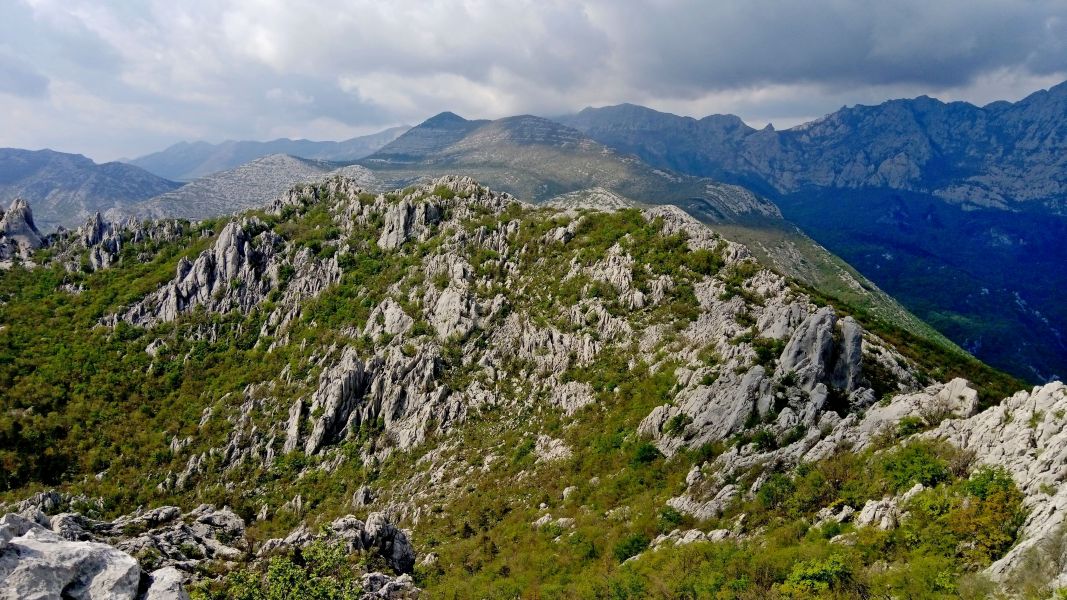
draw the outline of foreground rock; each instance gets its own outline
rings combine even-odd
[[[1052,588],[1067,587],[1067,556],[1064,544],[1067,533],[1067,397],[1067,387],[1060,381],[1017,393],[1003,402],[967,419],[953,419],[942,422],[939,427],[924,435],[945,440],[964,450],[973,451],[978,462],[1003,467],[1010,473],[1024,495],[1024,506],[1029,512],[1017,544],[986,571],[998,581],[1007,581],[1021,574],[1019,570],[1034,570],[1038,564],[1052,575]]]
[[[70,511],[48,516],[44,511],[56,512],[69,507],[73,499],[51,491],[37,495],[15,506],[19,512],[9,513],[0,518],[0,600],[34,598],[181,600],[188,597],[184,585],[203,576],[199,566],[206,561],[217,561],[232,567],[255,558],[250,554],[243,520],[229,509],[203,505],[187,513],[171,505],[128,515],[112,521],[98,521]],[[257,555],[264,558],[318,541],[342,545],[347,552],[379,556],[395,574],[369,572],[363,575],[363,592],[367,598],[397,599],[418,597],[419,591],[411,577],[417,557],[406,533],[394,525],[384,513],[370,513],[365,522],[350,515],[336,520],[318,536],[302,525],[285,538],[266,541]]]
[[[190,580],[197,566],[205,560],[233,561],[246,557],[244,521],[228,509],[217,509],[204,504],[187,514],[172,505],[121,517],[113,521],[99,521],[74,512],[59,512],[76,501],[85,503],[85,498],[73,498],[54,492],[45,492],[23,501],[16,507],[19,512],[5,514],[0,521],[0,598],[52,598],[103,599],[120,598],[185,599],[184,583]]]
[[[67,598],[84,600],[136,599],[142,572],[138,562],[128,554],[102,543],[67,540],[38,523],[15,514],[9,514],[0,519],[0,599],[40,598]]]

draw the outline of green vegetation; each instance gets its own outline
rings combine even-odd
[[[360,582],[356,576],[352,557],[347,554],[343,545],[327,545],[321,542],[315,542],[291,554],[272,557],[263,571],[255,569],[242,569],[228,573],[221,584],[207,583],[196,586],[191,593],[192,600],[353,600],[362,596]]]
[[[365,424],[339,445],[328,470],[322,457],[280,453],[267,465],[252,460],[226,467],[214,454],[187,487],[156,489],[156,484],[185,469],[189,456],[225,446],[246,393],[255,400],[249,423],[264,431],[285,420],[289,406],[312,391],[333,347],[348,345],[367,358],[389,340],[361,335],[373,308],[391,296],[415,317],[428,291],[446,289],[451,279],[423,268],[423,262],[453,231],[437,231],[390,254],[376,247],[381,222],[339,223],[330,217],[330,197],[305,204],[278,217],[260,215],[264,226],[320,257],[336,256],[343,272],[340,281],[304,305],[283,339],[258,337],[280,293],[246,314],[191,311],[172,323],[145,329],[99,322],[172,278],[179,257],[194,257],[214,240],[191,232],[166,244],[126,246],[120,267],[96,273],[69,273],[58,267],[8,271],[0,279],[0,501],[16,499],[48,486],[104,498],[106,515],[117,515],[141,506],[214,504],[230,506],[249,522],[252,543],[286,534],[303,520],[313,529],[351,511],[352,494],[366,484],[383,494],[377,502],[417,501],[421,518],[410,525],[418,552],[440,554],[436,565],[418,567],[415,580],[434,598],[491,598],[906,597],[924,589],[942,597],[966,596],[975,572],[1011,547],[1023,517],[1020,493],[1001,471],[972,469],[968,457],[944,444],[921,442],[859,453],[841,447],[831,458],[788,471],[771,464],[726,476],[744,490],[767,474],[757,493],[736,499],[721,516],[701,523],[665,505],[683,490],[689,469],[724,452],[725,442],[664,456],[637,428],[652,409],[672,402],[683,367],[663,352],[701,312],[695,293],[703,276],[719,277],[730,294],[761,303],[743,283],[759,269],[753,261],[724,269],[723,248],[690,251],[683,235],[664,235],[660,221],[646,222],[637,211],[580,214],[574,239],[567,245],[543,241],[553,229],[574,224],[570,215],[513,207],[502,218],[478,213],[461,227],[495,232],[508,220],[516,225],[509,256],[472,245],[462,251],[473,269],[488,280],[474,289],[483,301],[502,296],[509,310],[568,335],[594,335],[571,314],[660,326],[664,339],[649,353],[636,339],[605,347],[593,361],[572,361],[560,379],[588,384],[597,402],[570,415],[548,408],[544,390],[533,388],[527,374],[550,368],[507,355],[493,379],[470,360],[470,349],[487,348],[493,341],[477,328],[464,339],[440,339],[420,315],[399,351],[410,358],[425,343],[441,344],[438,378],[456,391],[477,385],[514,402],[472,407],[462,428],[430,432],[424,444],[365,461],[366,449],[388,445],[384,418]],[[349,598],[359,591],[353,567],[367,557],[347,556],[336,547],[318,545],[228,573],[219,583],[199,586],[196,598]],[[842,525],[813,526],[822,507],[854,506],[907,490],[917,482],[929,487],[907,505],[912,517],[891,533]],[[616,245],[636,260],[630,274],[636,290],[666,294],[660,303],[634,310],[613,286],[585,275],[567,277],[572,265],[591,266],[607,258]],[[737,530],[751,536],[645,551],[656,535],[692,528]],[[768,451],[805,434],[801,427],[778,438],[755,415],[749,431],[737,440]],[[545,464],[535,454],[539,434],[551,436],[575,451],[570,457]],[[757,363],[771,368],[784,343],[748,333]],[[922,351],[920,365],[971,364],[933,344]],[[694,351],[699,369],[717,368],[722,359],[710,347]],[[681,413],[664,424],[663,433],[682,437],[690,423]],[[535,527],[530,524],[548,513],[574,521]],[[304,514],[279,508],[299,493]],[[994,373],[982,383],[992,390],[1008,382]],[[273,508],[268,520],[253,520],[263,504]],[[173,453],[170,441],[188,439],[191,445]],[[288,285],[296,272],[281,270],[280,286]],[[522,277],[513,277],[503,260],[515,263]],[[67,284],[85,287],[79,294],[60,291]],[[158,339],[164,344],[153,356],[145,350]]]
[[[896,350],[919,366],[926,378],[936,382],[962,376],[972,382],[978,391],[981,408],[987,407],[1019,390],[1028,387],[1026,383],[1008,374],[988,366],[947,341],[943,342],[933,337],[916,334],[855,305],[846,304],[807,287],[797,287],[817,302],[832,305],[840,315],[851,315],[868,330],[890,343]]]

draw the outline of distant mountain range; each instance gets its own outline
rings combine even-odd
[[[651,167],[640,160],[614,151],[572,128],[544,118],[526,115],[505,118],[493,121],[469,121],[446,111],[413,128],[359,163],[396,182],[457,172],[470,175],[497,189],[509,192],[525,200],[538,202],[583,189],[601,187],[626,197],[646,203],[679,203],[695,211],[703,211],[707,221],[717,222],[780,220],[780,214],[775,206],[741,188],[724,185],[709,179],[674,173]]]
[[[1014,103],[997,102],[981,107],[961,102],[945,103],[927,97],[845,108],[821,119],[784,131],[750,128],[733,115],[715,115],[695,120],[632,105],[587,109],[559,120],[619,152],[634,154],[651,165],[746,186],[772,199],[789,219],[906,304],[910,309],[988,362],[1034,381],[1067,373],[1067,307],[1060,298],[1067,283],[1067,144],[1067,86],[1067,82]]]
[[[181,142],[161,151],[130,160],[129,164],[135,165],[159,176],[178,181],[189,181],[215,173],[231,169],[269,155],[283,154],[310,159],[342,162],[355,160],[369,155],[407,131],[410,127],[402,126],[388,129],[374,134],[353,138],[339,142],[329,141],[292,140],[285,138],[262,142],[256,141],[228,141],[217,144],[202,142]]]
[[[787,194],[814,188],[886,188],[927,193],[946,201],[968,207],[1016,208],[1020,205],[1067,212],[1067,81],[1048,90],[1037,92],[1016,103],[997,102],[981,107],[963,102],[946,103],[925,96],[908,100],[892,100],[876,106],[849,106],[818,120],[784,131],[750,128],[734,115],[714,115],[697,120],[630,105],[586,109],[560,121],[619,151],[633,153],[650,164]]]
[[[32,204],[38,227],[46,231],[61,225],[69,227],[79,225],[97,211],[121,210],[133,204],[178,188],[182,184],[156,176],[138,167],[116,162],[98,164],[82,155],[43,150],[33,151],[3,147],[0,151],[0,205],[6,206],[17,198],[23,198]]]
[[[333,173],[344,175],[358,181],[361,186],[372,188],[377,186],[376,177],[366,169],[357,165],[345,165],[333,162],[300,158],[286,155],[272,155],[262,157],[235,168],[205,176],[174,190],[133,206],[114,209],[106,214],[114,221],[131,215],[141,219],[168,217],[186,218],[196,220],[229,214],[263,206],[284,193],[297,183],[317,181]]]

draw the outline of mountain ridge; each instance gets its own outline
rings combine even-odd
[[[268,141],[227,140],[216,144],[205,142],[180,142],[161,151],[125,161],[167,178],[180,181],[188,181],[237,167],[262,157],[277,154],[285,154],[308,159],[340,162],[356,160],[370,154],[406,131],[410,126],[398,126],[372,134],[356,137],[341,141],[316,141],[301,139],[280,138]]]
[[[1067,387],[1059,382],[1014,393],[1019,383],[974,361],[893,342],[762,266],[749,251],[672,205],[602,211],[536,207],[457,175],[377,195],[340,176],[293,188],[261,210],[191,226],[178,220],[84,227],[52,237],[32,269],[14,267],[0,279],[0,349],[21,359],[0,362],[0,387],[0,403],[13,426],[0,429],[4,515],[0,522],[0,591],[57,587],[104,572],[98,585],[131,600],[156,586],[189,590],[197,600],[326,588],[380,597],[436,596],[487,597],[550,589],[566,597],[601,597],[616,589],[679,596],[692,589],[802,595],[829,581],[847,599],[933,588],[951,596],[970,585],[1012,593],[1028,586],[1051,590],[1067,581],[1058,553],[1060,506],[1067,495]],[[50,557],[49,577],[34,577],[35,557]]]
[[[732,236],[748,245],[765,263],[854,307],[865,307],[886,320],[900,323],[918,336],[935,338],[938,344],[953,344],[910,314],[868,280],[784,221],[774,204],[742,187],[650,166],[635,155],[612,150],[568,126],[528,114],[491,121],[468,121],[451,112],[430,119],[427,128],[420,124],[377,153],[360,161],[390,186],[400,186],[453,172],[465,172],[493,187],[529,201],[540,202],[597,189],[648,205],[674,203],[705,222],[728,228]]]
[[[1067,180],[1059,154],[1050,152],[1063,137],[1064,125],[1060,117],[1067,106],[1067,81],[1045,90],[1037,91],[1016,102],[997,101],[980,107],[964,101],[945,102],[928,96],[888,100],[879,104],[846,106],[823,117],[783,130],[756,130],[733,115],[710,115],[697,120],[630,104],[584,109],[576,114],[557,118],[610,146],[628,149],[654,165],[676,168],[680,164],[695,165],[684,170],[729,173],[728,181],[744,184],[761,179],[780,193],[796,192],[806,186],[851,188],[886,186],[901,190],[929,192],[947,201],[1010,209],[1013,202],[1035,202],[1055,211],[1063,209],[1062,198],[1067,192]],[[647,129],[681,137],[670,138],[670,147],[644,145],[620,124],[628,118],[638,113]],[[853,152],[834,153],[849,138],[864,138],[853,142],[850,147],[877,148],[873,155],[856,159]],[[937,172],[945,161],[963,173],[953,178],[954,185],[945,186]],[[992,142],[999,139],[1015,153],[990,152]],[[707,129],[708,124],[731,126],[730,136]],[[946,126],[947,119],[964,120],[967,129]],[[1020,181],[1036,169],[1042,181]],[[979,177],[978,174],[998,171],[998,178]],[[909,133],[918,141],[909,142],[898,134]],[[1040,127],[1052,124],[1055,129],[1038,133]],[[710,153],[721,145],[721,153]],[[793,165],[804,163],[804,170]]]
[[[1033,381],[1045,381],[1067,372],[1067,315],[1055,295],[1067,282],[1061,265],[1067,254],[1054,237],[1067,226],[1067,117],[1067,86],[1067,81],[1014,102],[994,102],[981,107],[964,102],[945,102],[929,97],[890,100],[877,105],[852,105],[813,121],[782,131],[752,129],[731,116],[681,117],[631,105],[590,109],[560,119],[610,147],[633,154],[653,165],[742,185],[771,199],[789,220],[905,304],[952,339],[1000,367]],[[960,285],[938,285],[937,280],[967,280]]]
[[[362,167],[334,162],[308,159],[281,154],[276,154],[259,158],[235,168],[205,176],[188,183],[177,189],[125,208],[108,211],[105,215],[114,220],[132,216],[140,219],[169,217],[201,220],[239,212],[262,206],[283,193],[295,184],[320,179],[330,173],[341,173],[356,178],[365,186],[375,187],[375,176]]]
[[[3,147],[0,151],[0,202],[5,204],[21,197],[34,206],[39,224],[45,231],[61,226],[75,226],[96,212],[125,207],[179,187],[179,183],[160,178],[137,167],[116,162],[98,164],[83,155],[63,153],[47,149],[35,151]]]

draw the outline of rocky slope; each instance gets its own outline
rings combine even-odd
[[[697,120],[630,105],[588,109],[560,120],[616,151],[635,154],[653,166],[742,185],[765,195],[809,235],[856,268],[949,338],[996,366],[1032,381],[1047,381],[1067,372],[1067,317],[1057,296],[1067,281],[1060,266],[1067,257],[1059,240],[1067,229],[1064,150],[1066,82],[1013,103],[999,101],[980,108],[963,102],[945,103],[926,97],[844,108],[821,119],[787,130],[753,129],[732,115],[714,115]]]
[[[195,220],[236,213],[262,206],[297,183],[318,179],[331,172],[337,172],[357,179],[365,186],[374,188],[374,175],[358,166],[343,167],[338,164],[325,161],[305,159],[287,155],[271,155],[256,159],[232,169],[207,175],[174,190],[129,207],[108,211],[108,217],[116,219],[131,216],[139,218],[183,218]]]
[[[361,136],[338,142],[282,139],[263,142],[232,140],[216,144],[204,142],[181,142],[161,151],[126,161],[161,177],[177,181],[190,181],[222,171],[230,170],[257,159],[272,155],[282,154],[315,160],[334,161],[351,161],[370,155],[408,130],[407,126],[386,129],[371,135]]]
[[[90,501],[50,492],[38,494],[18,504],[0,520],[0,598],[56,598],[173,600],[189,598],[183,586],[199,566],[212,561],[240,561],[248,556],[244,521],[231,511],[203,504],[184,514],[177,506],[163,506],[147,511],[140,511],[109,521],[96,520],[77,512],[63,512],[75,505],[88,512],[100,509]],[[415,557],[404,533],[396,528],[380,513],[371,513],[365,523],[351,516],[335,521],[321,538],[342,539],[348,553],[368,552],[380,555],[395,572],[410,573]],[[417,593],[408,576],[394,577],[373,571],[362,577],[367,598],[400,598]],[[265,554],[286,546],[311,543],[316,537],[302,528],[283,540],[270,540],[265,547]]]
[[[18,198],[23,198],[35,209],[40,226],[47,231],[60,226],[73,227],[81,223],[92,214],[125,207],[177,188],[180,184],[156,176],[139,168],[116,162],[97,164],[84,156],[44,150],[34,151],[6,148],[0,150],[0,203],[8,204]]]
[[[228,597],[249,584],[271,586],[272,571],[256,570],[269,557],[299,556],[319,541],[363,557],[362,592],[402,598],[417,584],[433,596],[515,595],[541,589],[551,596],[599,596],[614,588],[684,594],[679,585],[758,591],[836,590],[844,597],[901,593],[897,581],[919,580],[913,565],[945,560],[938,582],[950,591],[977,578],[1013,591],[1033,560],[1045,564],[1044,590],[1063,577],[1064,561],[1050,549],[1062,522],[1060,486],[1067,475],[1067,456],[1055,450],[1067,407],[1065,388],[1057,383],[1000,401],[1000,380],[974,365],[979,382],[942,381],[945,356],[895,345],[766,268],[748,251],[673,206],[607,211],[534,207],[458,176],[385,194],[369,193],[354,180],[337,177],[292,189],[259,212],[190,226],[177,221],[110,226],[96,220],[52,243],[49,260],[32,271],[13,269],[0,280],[0,349],[22,356],[0,373],[7,390],[45,389],[47,378],[88,379],[76,388],[36,398],[50,410],[44,421],[16,395],[6,394],[3,448],[5,489],[13,500],[59,471],[65,492],[103,498],[111,518],[41,515],[70,509],[51,499],[9,507],[42,529],[12,518],[0,564],[15,574],[41,568],[18,557],[26,544],[57,546],[78,524],[88,544],[107,542],[127,555],[98,546],[70,548],[112,557],[99,585],[126,586],[135,567],[151,573],[142,586],[183,580],[200,597]],[[743,565],[758,563],[768,544],[791,554],[784,564],[729,581],[716,553],[734,553]],[[908,529],[945,516],[950,525],[929,549]],[[971,512],[996,506],[1026,518],[997,530]],[[656,579],[654,564],[667,559],[698,564],[670,582]],[[107,409],[82,396],[99,374],[109,387]],[[63,330],[41,313],[40,292],[62,306]],[[829,557],[829,575],[809,576],[815,557]],[[188,535],[204,548],[186,553]],[[347,515],[373,511],[365,523]],[[847,578],[835,565],[848,558]],[[972,529],[981,545],[965,544]],[[940,514],[926,509],[940,497]]]
[[[728,229],[731,237],[746,244],[764,262],[842,302],[853,305],[943,346],[952,344],[917,319],[861,275],[782,219],[773,205],[744,188],[653,167],[633,156],[618,153],[569,127],[533,116],[519,116],[490,121],[470,121],[451,113],[443,113],[415,127],[362,162],[379,177],[398,186],[451,172],[464,172],[495,188],[531,202],[556,201],[565,202],[607,194],[646,205],[675,204],[703,221]]]

